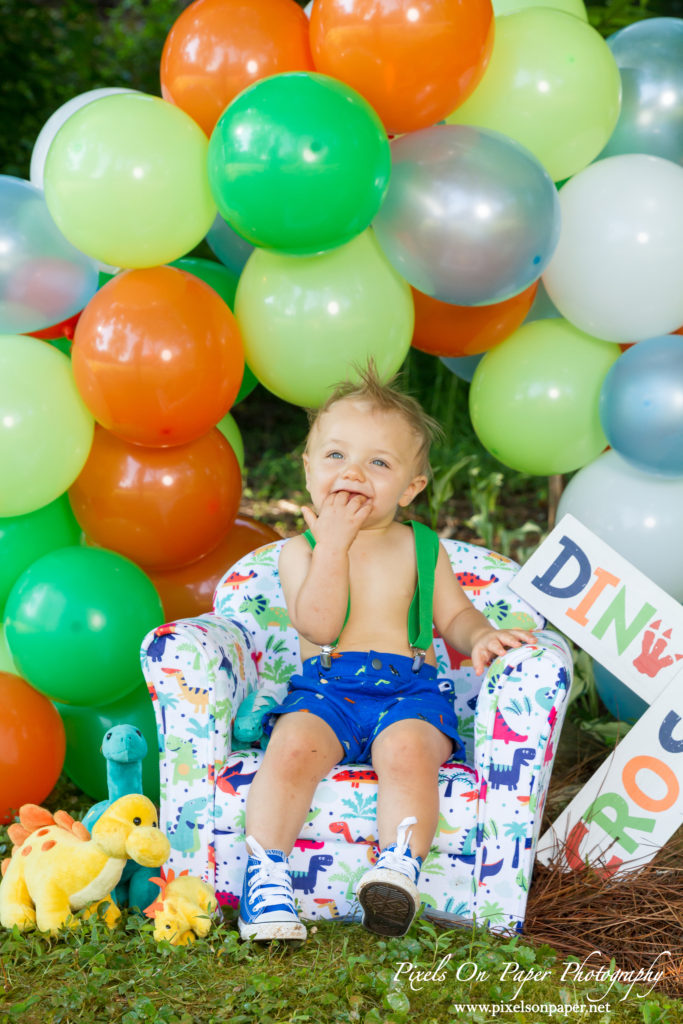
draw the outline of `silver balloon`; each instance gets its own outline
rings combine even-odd
[[[637,22],[613,34],[607,41],[619,67],[622,81],[622,105],[619,120],[611,137],[599,158],[628,153],[641,153],[658,156],[683,165],[683,18],[654,18]]]
[[[400,137],[392,142],[392,174],[388,192],[373,225],[378,239],[390,262],[407,281],[419,290],[444,302],[472,306],[501,302],[523,291],[537,280],[552,256],[559,237],[560,217],[556,187],[539,161],[524,147],[501,133],[464,125],[438,125]]]

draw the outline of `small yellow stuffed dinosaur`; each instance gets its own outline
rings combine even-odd
[[[107,904],[106,921],[112,926],[121,913],[107,898],[119,880],[128,858],[148,867],[160,867],[170,854],[170,844],[158,827],[156,809],[149,799],[139,794],[131,794],[118,799],[105,811],[93,827],[91,835],[65,812],[59,811],[53,816],[46,810],[35,805],[24,805],[20,810],[20,825],[11,825],[8,831],[14,845],[11,858],[3,863],[3,877],[0,883],[0,923],[8,929],[16,925],[21,931],[34,927],[55,935],[65,924],[70,915],[87,906],[91,914],[101,902]]]
[[[160,886],[161,891],[159,899],[145,909],[145,914],[155,920],[154,937],[158,942],[164,939],[175,945],[186,945],[194,941],[196,937],[203,937],[209,932],[211,925],[211,917],[217,909],[217,902],[213,888],[210,884],[183,871],[176,877],[171,868],[166,878],[151,878],[150,881]]]

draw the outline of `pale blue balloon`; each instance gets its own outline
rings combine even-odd
[[[540,277],[555,249],[559,237],[560,211],[556,187],[539,161],[525,147],[501,133],[478,127],[444,124],[409,133],[392,141],[392,173],[387,194],[373,224],[379,243],[396,270],[415,288],[441,301],[468,306],[498,303],[520,293]]]
[[[544,320],[557,318],[561,318],[562,315],[551,300],[549,296],[542,280],[539,283],[532,305],[523,323],[529,323],[538,320]]]
[[[99,270],[96,262],[68,242],[50,215],[42,191],[28,181],[8,175],[0,175],[0,334],[22,334],[40,330],[62,322],[82,310],[97,290]]]
[[[485,353],[475,354],[475,355],[459,357],[440,357],[440,361],[456,376],[465,381],[471,382],[475,371]]]
[[[675,477],[683,477],[683,337],[679,335],[666,335],[640,342],[624,352],[608,371],[602,386],[599,409],[602,426],[611,447],[630,463],[643,470]]]
[[[220,262],[236,274],[240,274],[249,257],[256,247],[240,236],[225,220],[218,213],[206,237],[206,242]]]
[[[635,723],[648,708],[648,704],[617,677],[610,672],[598,662],[592,659],[592,663],[596,688],[598,695],[609,712],[618,720],[631,724]]]
[[[683,18],[652,18],[637,22],[615,33],[607,39],[620,71],[622,82],[622,105],[619,119],[612,135],[598,159],[610,156],[631,153],[641,153],[658,156],[683,165]]]

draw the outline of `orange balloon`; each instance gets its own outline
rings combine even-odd
[[[187,564],[201,558],[217,546],[236,516],[241,496],[241,476],[239,464],[230,445],[217,428],[186,445],[163,449],[131,445],[98,426],[86,465],[68,493],[75,517],[87,536],[96,544],[126,556],[144,569],[167,569]]]
[[[116,276],[94,295],[82,313],[75,328],[72,361],[76,385],[88,409],[102,426],[129,442],[153,447],[183,444],[201,437],[221,420],[238,394],[244,370],[244,357],[240,331],[233,313],[216,291],[194,274],[172,267],[164,266],[146,269],[128,270]]]
[[[209,136],[222,112],[241,91],[253,83],[276,73],[313,70],[308,35],[308,19],[295,0],[195,0],[177,19],[166,38],[161,57],[161,90],[163,98],[178,106],[191,116]]]
[[[389,133],[404,133],[432,125],[446,117],[470,95],[483,75],[493,47],[494,21],[491,0],[315,0],[311,16],[311,46],[316,69],[341,80],[356,89],[373,105]]]
[[[177,569],[149,574],[161,598],[167,622],[198,615],[211,611],[213,604],[213,597],[217,584],[229,568],[242,557],[258,547],[281,539],[280,535],[268,526],[246,515],[238,515],[233,526],[215,549],[202,559],[187,566]]]
[[[58,779],[64,763],[66,742],[63,722],[52,702],[32,687],[22,678],[12,673],[0,672],[0,795],[0,824],[11,822],[15,813],[23,803],[39,803],[48,796]]]
[[[538,281],[534,283],[518,295],[499,303],[481,306],[461,306],[444,303],[412,288],[415,308],[415,323],[412,345],[419,350],[438,356],[458,357],[478,354],[488,350],[504,340],[520,326],[530,309],[538,288]]]

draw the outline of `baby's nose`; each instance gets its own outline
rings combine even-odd
[[[359,464],[351,463],[347,464],[344,471],[344,477],[349,479],[358,480],[364,479],[362,469]]]

